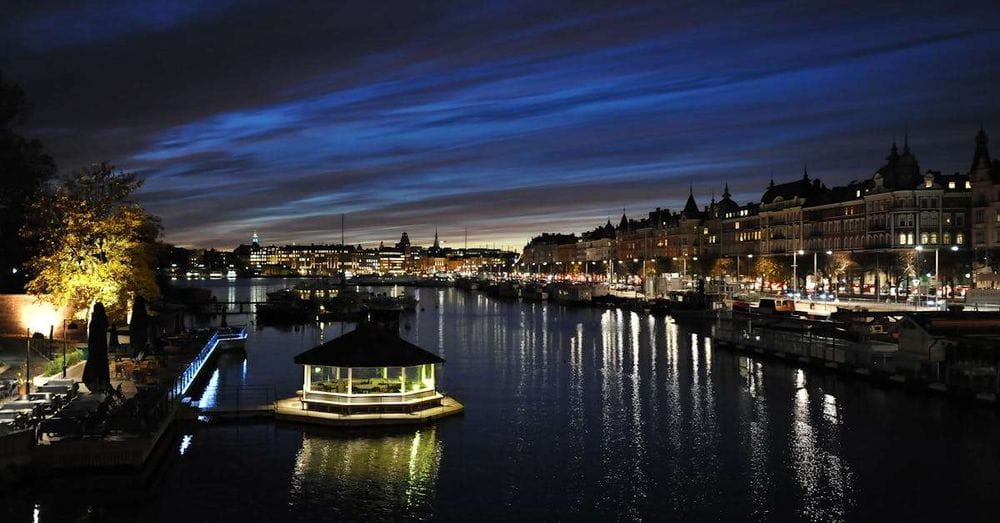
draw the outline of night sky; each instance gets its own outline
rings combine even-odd
[[[139,199],[163,220],[166,239],[179,245],[229,247],[246,242],[256,229],[265,243],[340,241],[340,213],[347,213],[348,242],[395,241],[404,229],[416,243],[429,244],[436,226],[449,244],[459,246],[467,226],[470,245],[519,246],[535,232],[579,231],[619,217],[623,206],[635,217],[657,207],[680,208],[691,182],[702,205],[728,181],[738,202],[758,199],[772,172],[778,181],[800,177],[804,167],[830,185],[870,176],[881,164],[895,134],[901,143],[905,129],[922,168],[951,172],[968,169],[979,124],[1000,142],[1000,8],[989,2],[830,3],[828,8],[793,2],[750,7],[749,2],[571,3],[273,2],[48,2],[6,1],[0,19],[0,66],[6,78],[23,84],[35,107],[28,133],[43,139],[64,172],[103,159],[148,178]]]

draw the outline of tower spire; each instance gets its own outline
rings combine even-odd
[[[986,173],[990,169],[991,161],[988,150],[988,137],[981,124],[978,132],[975,138],[976,147],[970,171],[974,172],[981,170]]]

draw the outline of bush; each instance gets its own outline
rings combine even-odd
[[[48,363],[43,376],[52,376],[62,372],[63,364],[61,353]],[[76,348],[75,350],[67,352],[66,359],[66,364],[67,368],[70,367],[83,360],[83,351]]]

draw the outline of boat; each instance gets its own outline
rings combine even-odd
[[[520,296],[524,301],[544,301],[548,300],[548,294],[541,285],[534,284],[529,284],[521,289]]]
[[[515,283],[509,282],[503,282],[498,285],[496,289],[497,295],[502,298],[518,298],[520,294],[520,289]]]
[[[655,315],[664,316],[670,314],[672,308],[674,304],[674,302],[668,299],[662,298],[657,298],[647,301],[646,307],[649,313]]]
[[[558,283],[550,285],[549,296],[554,298],[555,302],[566,304],[589,304],[593,298],[590,286]]]
[[[284,302],[278,301],[257,305],[256,310],[256,316],[258,323],[265,324],[283,324],[306,323],[310,321],[314,321],[317,316],[317,310],[305,303],[298,301],[294,301]]]

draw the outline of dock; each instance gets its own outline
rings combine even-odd
[[[367,414],[361,413],[343,414],[331,412],[304,409],[299,397],[284,398],[275,403],[274,415],[277,420],[338,427],[375,426],[394,425],[409,425],[422,424],[443,418],[460,414],[464,411],[464,405],[449,396],[443,396],[440,406],[425,409],[411,413],[377,413]]]
[[[158,404],[164,414],[156,425],[144,435],[124,438],[112,438],[65,440],[49,442],[40,441],[28,446],[27,462],[40,465],[50,470],[91,469],[123,469],[138,470],[159,450],[160,444],[171,432],[170,427],[180,412],[184,412],[190,403],[189,391],[204,379],[220,351],[242,347],[248,335],[244,327],[217,328],[190,361],[181,364],[178,374],[168,386]],[[32,438],[35,431],[30,431]]]

